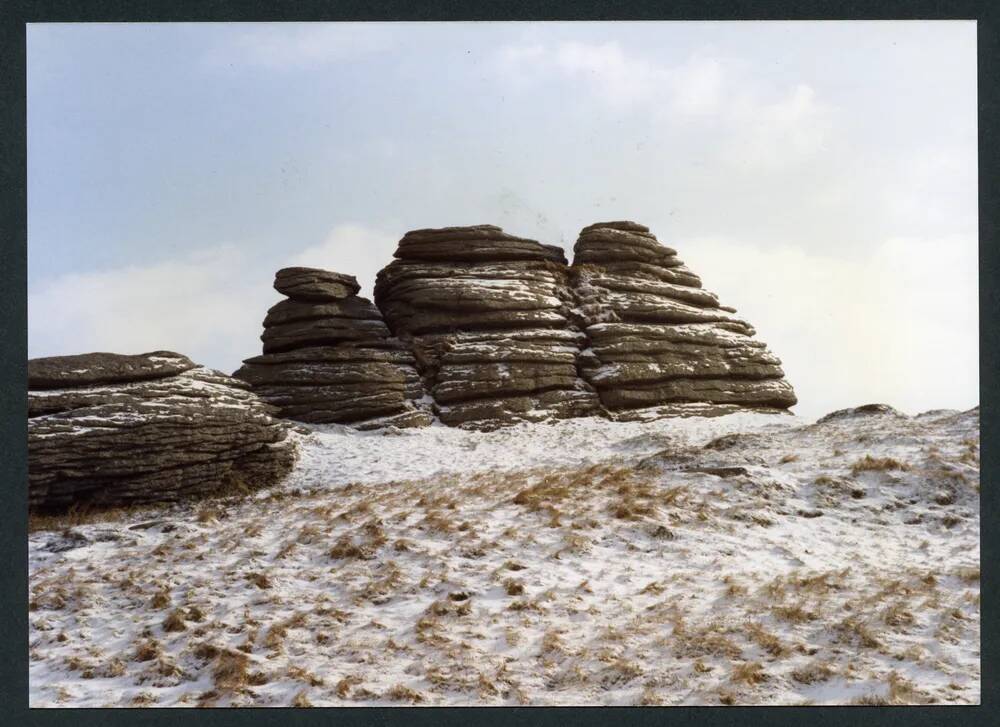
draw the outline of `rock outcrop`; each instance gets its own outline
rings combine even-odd
[[[582,229],[570,267],[561,248],[508,234],[493,225],[414,230],[402,236],[392,262],[377,274],[373,303],[356,295],[360,287],[352,276],[308,268],[287,268],[276,273],[275,288],[289,297],[271,308],[264,322],[263,355],[250,358],[236,374],[285,417],[313,423],[336,422],[363,428],[428,425],[434,413],[445,425],[486,430],[516,422],[598,415],[624,420],[679,415],[715,416],[745,409],[782,411],[797,402],[777,359],[755,336],[754,328],[702,287],[700,279],[644,226],[633,222],[606,222]]]
[[[568,270],[562,249],[509,235],[494,225],[413,230],[402,237],[393,262],[378,273],[374,298],[394,333],[412,350],[435,411],[444,424],[486,430],[514,422],[599,414],[600,406],[594,389],[579,376],[577,358],[586,338],[571,320],[575,301],[568,285]]]
[[[194,363],[178,353],[159,351],[132,356],[109,353],[96,353],[35,359],[28,362],[28,394],[29,505],[34,509],[56,509],[76,504],[117,505],[177,500],[187,495],[210,493],[234,484],[253,487],[274,484],[286,474],[295,460],[295,448],[288,436],[288,424],[272,417],[270,408],[249,391],[246,384]]]
[[[276,407],[281,417],[312,423],[340,423],[363,429],[392,425],[402,427],[427,425],[433,419],[421,401],[425,395],[410,352],[388,329],[379,311],[370,301],[357,295],[360,288],[354,276],[309,268],[288,268],[277,271],[274,288],[288,297],[270,308],[264,320],[263,354],[246,360],[234,376],[249,383],[256,394]]]
[[[676,251],[660,244],[647,227],[631,221],[597,223],[583,228],[574,248],[575,257],[571,272],[581,323],[590,345],[581,358],[581,374],[597,390],[602,403],[611,416],[622,419],[679,413],[720,414],[744,408],[785,409],[797,403],[792,388],[784,379],[779,359],[769,352],[764,343],[754,339],[755,329],[735,315],[735,310],[720,304],[716,295],[702,289],[700,279],[677,258]]]

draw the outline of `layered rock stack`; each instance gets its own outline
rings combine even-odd
[[[263,354],[246,360],[234,376],[248,382],[262,399],[278,408],[279,416],[309,423],[340,423],[363,429],[393,425],[398,427],[425,426],[432,420],[422,400],[424,393],[411,353],[390,332],[377,308],[368,300],[357,295],[360,288],[355,277],[317,269],[296,267],[278,270],[273,287],[288,298],[270,308],[263,323]]]
[[[270,408],[250,392],[246,384],[194,363],[182,355],[165,350],[132,356],[108,353],[96,353],[35,359],[28,361],[28,418],[29,504],[33,509],[58,509],[77,504],[118,505],[177,500],[187,495],[211,493],[232,485],[255,487],[277,483],[288,471],[295,460],[295,448],[288,436],[288,424],[272,417]]]
[[[796,403],[796,397],[786,381],[778,359],[761,342],[754,339],[755,329],[735,315],[735,309],[720,305],[716,295],[702,289],[700,279],[677,258],[675,251],[660,244],[647,227],[633,222],[596,223],[583,229],[574,248],[575,256],[571,274],[589,347],[581,359],[581,372],[597,390],[603,405],[615,419],[641,415],[698,414],[722,414],[742,408],[785,409]]]
[[[514,422],[581,416],[600,413],[596,391],[579,376],[577,360],[586,338],[571,320],[575,301],[568,285],[568,270],[562,249],[510,235],[494,225],[414,230],[402,237],[392,263],[378,273],[374,297],[392,330],[412,351],[435,410],[443,424],[486,430]]]

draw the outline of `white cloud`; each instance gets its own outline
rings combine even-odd
[[[243,359],[260,353],[261,324],[268,308],[282,297],[272,287],[274,273],[279,267],[297,265],[323,268],[356,275],[369,296],[376,271],[391,260],[398,238],[354,223],[334,227],[322,243],[280,258],[261,259],[230,245],[212,248],[178,260],[99,271],[68,274],[44,281],[28,291],[29,357],[100,351],[136,353],[160,349],[175,350],[199,362],[231,373]]]
[[[349,223],[335,226],[323,241],[296,254],[290,258],[288,265],[315,267],[355,275],[362,286],[361,295],[371,298],[376,273],[392,260],[400,235],[386,232],[355,223]]]
[[[269,24],[255,24],[238,32],[210,50],[202,60],[209,67],[255,67],[273,70],[296,70],[348,60],[385,50],[391,46],[392,32],[385,24],[357,23],[273,23]]]
[[[760,168],[793,163],[815,157],[831,136],[832,124],[831,110],[817,98],[815,90],[807,84],[799,83],[782,97],[769,102],[751,96],[738,98],[727,111],[725,118],[731,127],[724,144],[720,145],[722,157],[732,164],[754,167],[760,174],[766,171]]]
[[[732,71],[727,72],[721,60],[698,55],[694,55],[680,65],[666,72],[668,85],[673,97],[673,105],[675,109],[691,115],[708,114],[719,109],[723,103],[726,91],[727,77]]]
[[[593,84],[597,92],[603,99],[613,103],[624,104],[639,102],[645,96],[653,92],[658,84],[665,80],[663,70],[657,66],[626,55],[617,43],[613,42],[596,45],[577,42],[565,42],[550,51],[551,58],[547,59],[545,55],[533,59],[534,63],[549,61],[566,74],[582,78]]]
[[[819,99],[814,88],[802,82],[776,89],[762,82],[743,61],[698,51],[676,65],[653,60],[625,51],[618,42],[599,43],[563,42],[548,46],[540,44],[509,45],[498,50],[493,65],[503,80],[520,88],[562,77],[581,82],[592,100],[619,113],[631,112],[651,114],[661,124],[710,122],[721,127],[715,155],[729,164],[772,167],[785,162],[794,162],[818,152],[831,129],[831,108]]]
[[[720,60],[695,54],[681,64],[672,67],[625,52],[618,42],[592,43],[569,41],[549,46],[540,44],[508,45],[498,50],[493,66],[506,81],[522,85],[540,82],[553,75],[562,75],[584,82],[601,102],[620,108],[632,106],[667,104],[672,110],[695,115],[712,111],[720,103],[723,80],[723,67]]]
[[[787,376],[799,394],[798,414],[816,417],[836,408],[874,402],[888,403],[912,414],[933,407],[970,407],[978,404],[978,264],[976,239],[954,236],[940,239],[892,238],[872,247],[867,255],[846,259],[790,247],[767,249],[733,240],[690,239],[678,242],[681,255],[725,304],[733,305],[758,329],[758,334],[782,360]]]
[[[270,276],[255,268],[250,258],[233,246],[222,246],[176,261],[93,272],[67,274],[42,283],[28,292],[29,353],[31,357],[97,351],[136,353],[159,349],[176,350],[201,363],[231,370],[240,359],[259,352],[260,324],[265,311],[277,295],[270,287]]]

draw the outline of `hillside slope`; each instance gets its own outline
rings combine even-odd
[[[67,528],[39,521],[29,539],[31,706],[216,705],[728,704],[975,703],[979,701],[979,412],[930,412],[914,417],[879,409],[839,413],[811,425],[790,416],[751,414],[617,423],[595,418],[516,426],[485,434],[441,427],[364,433],[331,424],[299,432],[301,458],[286,484],[252,496],[116,513]]]

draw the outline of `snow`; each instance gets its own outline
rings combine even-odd
[[[942,412],[912,417],[848,417],[816,426],[795,417],[748,413],[624,423],[595,418],[522,424],[482,434],[444,427],[363,432],[332,425],[303,428],[298,466],[285,483],[252,496],[139,510],[102,522],[34,531],[29,537],[31,706],[224,705],[287,706],[297,699],[317,706],[521,704],[841,704],[872,697],[896,702],[973,703],[979,702],[978,413]],[[250,683],[228,685],[215,678],[219,658],[204,645],[245,655]],[[184,630],[166,631],[163,622],[172,609],[182,609]],[[150,640],[160,655],[138,662],[137,648]],[[760,678],[740,679],[740,666],[759,664]]]

